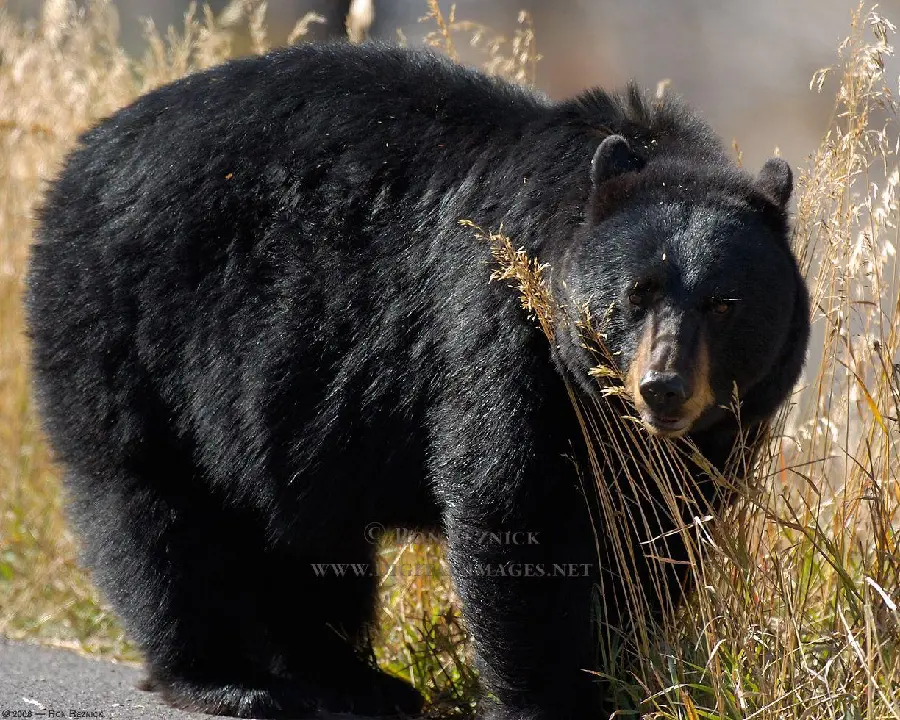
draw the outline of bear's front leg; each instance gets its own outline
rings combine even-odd
[[[560,720],[595,717],[600,707],[600,688],[590,670],[595,667],[597,643],[592,613],[597,551],[583,497],[571,503],[549,502],[541,511],[524,513],[514,522],[476,504],[457,504],[455,518],[448,518],[448,558],[463,608],[463,615],[473,639],[484,695],[478,717],[493,720]]]

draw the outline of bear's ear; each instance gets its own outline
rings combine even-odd
[[[762,168],[758,177],[757,182],[760,188],[779,202],[782,207],[786,207],[790,199],[793,189],[793,175],[790,167],[786,161],[777,156],[766,161]]]
[[[604,182],[612,178],[630,171],[640,170],[644,164],[643,160],[633,151],[624,137],[620,135],[611,135],[603,140],[597,149],[591,163],[591,177],[592,185],[596,189]]]

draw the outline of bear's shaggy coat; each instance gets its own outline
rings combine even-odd
[[[596,657],[592,590],[609,558],[570,459],[584,443],[561,377],[585,393],[597,392],[587,373],[593,361],[574,336],[562,335],[554,348],[522,312],[515,290],[490,280],[491,252],[459,219],[503,230],[550,269],[559,295],[608,320],[608,344],[633,384],[648,429],[665,435],[687,431],[714,462],[724,462],[738,431],[725,406],[738,386],[745,427],[759,427],[783,402],[802,369],[808,331],[806,290],[788,246],[786,212],[792,178],[785,162],[772,159],[756,178],[736,169],[706,124],[677,102],[648,100],[634,87],[618,95],[595,90],[559,104],[421,50],[338,45],[296,47],[222,65],[151,92],[86,133],[47,193],[31,258],[27,297],[37,395],[50,441],[62,466],[88,568],[146,655],[151,685],[175,705],[240,716],[303,716],[322,710],[382,714],[418,711],[419,693],[366,662],[377,578],[316,572],[313,564],[373,563],[370,524],[442,529],[487,696],[481,713],[489,718],[588,718],[604,695],[589,673]],[[483,531],[529,533],[537,542],[506,542]],[[601,621],[627,624],[611,611]]]

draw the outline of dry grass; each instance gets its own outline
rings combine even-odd
[[[810,375],[756,446],[746,444],[720,473],[710,469],[691,442],[645,439],[635,423],[608,404],[571,396],[593,455],[592,477],[602,479],[602,466],[628,453],[642,472],[627,472],[620,484],[597,483],[606,522],[614,528],[625,519],[640,529],[653,523],[624,509],[629,495],[648,491],[663,498],[673,518],[689,506],[692,519],[679,530],[692,556],[696,590],[686,608],[669,610],[659,625],[642,624],[632,636],[609,636],[616,653],[606,657],[606,675],[616,679],[619,705],[653,718],[900,718],[900,630],[897,532],[900,506],[900,274],[895,250],[900,219],[897,108],[883,82],[883,61],[890,53],[891,22],[859,7],[835,68],[818,73],[811,84],[822,91],[827,74],[835,74],[838,86],[833,123],[799,182],[793,246],[813,292],[813,321],[823,341],[811,350]],[[598,359],[595,374],[608,393],[628,398],[604,348],[598,325],[578,308],[559,308],[549,295],[538,260],[515,250],[510,237],[476,228],[476,234],[491,243],[499,267],[494,279],[512,281],[522,294],[523,305],[552,340],[553,322],[575,322]],[[693,464],[716,473],[718,483],[738,491],[740,502],[721,518],[694,493],[686,472]],[[627,532],[616,533],[618,570],[629,579],[632,554],[654,552],[666,564],[665,537],[651,547],[632,547]],[[658,589],[629,582],[628,605],[639,610]],[[733,487],[740,468],[749,468],[748,481]],[[622,678],[619,670],[627,658],[633,676]]]
[[[794,246],[813,287],[815,328],[821,340],[810,358],[812,374],[771,428],[735,509],[714,523],[701,503],[694,508],[697,521],[682,530],[697,554],[698,589],[689,605],[658,626],[643,626],[630,638],[615,638],[605,671],[616,677],[624,657],[635,659],[635,673],[616,682],[622,704],[653,718],[900,718],[897,520],[900,503],[900,277],[895,252],[899,220],[896,110],[882,76],[893,28],[887,21],[860,8],[830,78],[818,75],[813,85],[837,87],[833,124],[799,183]],[[183,29],[161,33],[148,25],[149,51],[139,62],[131,61],[119,47],[115,15],[109,3],[95,0],[82,15],[73,14],[63,0],[47,0],[41,25],[28,29],[0,12],[0,323],[0,632],[126,659],[137,657],[76,562],[75,543],[64,522],[58,477],[38,428],[30,395],[20,296],[33,211],[43,188],[80,131],[145,90],[240,52],[267,49],[263,1],[238,0],[217,16],[206,10],[188,12]],[[474,678],[465,661],[467,650],[439,547],[385,546],[385,562],[394,564],[384,583],[383,638],[377,650],[380,662],[413,680],[446,715],[465,711]],[[521,82],[532,82],[538,55],[527,15],[509,40],[447,15],[431,0],[426,18],[438,28],[428,41],[453,56],[461,36],[483,49],[486,69]],[[512,239],[473,228],[493,244],[500,279],[521,288],[526,309],[543,325],[555,308],[543,285],[538,261],[516,251]],[[702,461],[688,443],[651,440],[637,460],[673,509],[692,495],[682,469]],[[586,404],[573,397],[598,466],[640,430],[601,404]],[[623,499],[617,487],[600,486],[601,498],[611,517]],[[617,394],[616,379],[599,354],[597,378]],[[405,565],[435,567],[437,578],[395,571]],[[652,588],[635,587],[629,602],[639,607]],[[290,36],[296,42],[315,17],[307,16]],[[567,309],[586,332],[594,326],[575,309]],[[629,553],[646,550],[620,546],[624,573]],[[600,339],[586,334],[585,341],[602,354]],[[729,484],[733,468],[724,468],[718,481]]]

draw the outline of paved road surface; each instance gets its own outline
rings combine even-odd
[[[133,718],[185,720],[210,720],[208,715],[175,710],[159,702],[154,694],[137,690],[136,684],[142,676],[142,671],[134,666],[91,659],[66,650],[46,648],[7,640],[0,638],[0,719],[27,718],[71,718],[73,710],[87,712],[81,717],[92,717],[91,713],[102,713],[103,718],[129,719]]]
[[[20,718],[45,719],[51,718],[98,717],[126,720],[137,719],[158,720],[209,720],[213,716],[172,709],[160,702],[155,694],[136,689],[136,683],[142,678],[142,671],[137,667],[87,658],[73,652],[10,641],[0,637],[0,720]],[[353,720],[351,715],[332,716],[332,720]],[[71,711],[85,711],[83,715],[73,715]]]

